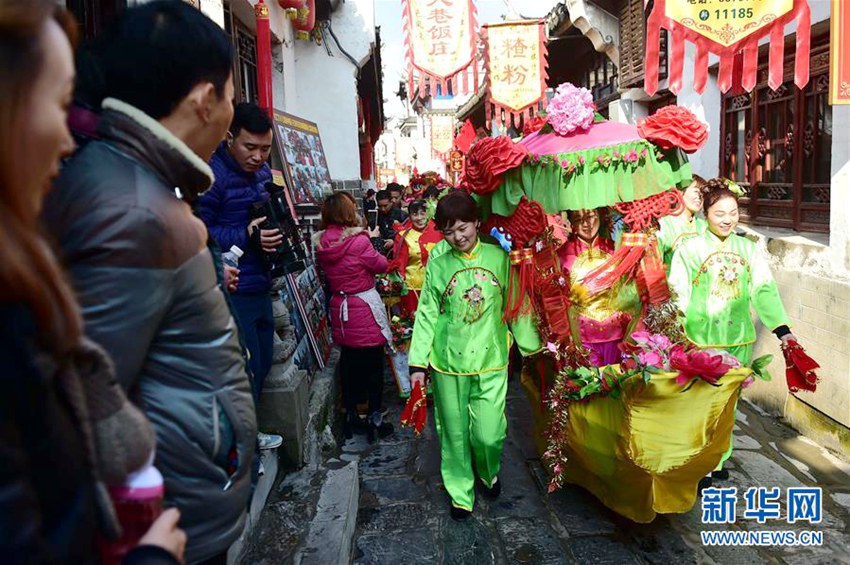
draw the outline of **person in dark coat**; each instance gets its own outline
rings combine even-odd
[[[226,141],[221,143],[209,162],[216,179],[210,189],[199,197],[196,211],[223,252],[235,245],[245,253],[239,260],[239,285],[231,295],[231,301],[243,341],[250,352],[250,364],[255,402],[259,401],[265,379],[272,365],[274,329],[271,295],[271,280],[263,255],[274,250],[283,240],[279,229],[266,230],[258,228],[265,218],[255,217],[254,208],[266,202],[270,197],[264,186],[273,179],[267,162],[273,143],[272,122],[268,114],[255,104],[243,103],[236,106]],[[283,439],[279,435],[259,433],[258,440],[260,449],[271,449],[281,445]]]
[[[116,534],[118,523],[104,486],[123,482],[128,474],[143,465],[153,447],[153,432],[141,412],[130,406],[117,382],[108,357],[83,337],[83,324],[73,292],[37,226],[38,212],[62,160],[75,146],[64,118],[75,80],[71,44],[76,28],[72,18],[51,0],[1,0],[0,9],[0,85],[0,237],[4,243],[0,248],[0,368],[0,559],[5,563],[97,563],[95,534]],[[180,512],[174,508],[164,513],[124,563],[175,565],[182,559],[186,535],[176,527]],[[121,436],[120,445],[107,439]]]
[[[69,161],[45,204],[44,223],[61,250],[82,308],[87,335],[109,352],[115,363],[118,382],[142,405],[157,434],[156,466],[164,476],[166,504],[180,507],[187,536],[186,561],[192,564],[222,558],[243,530],[250,493],[256,433],[255,407],[236,327],[219,284],[205,224],[193,215],[191,204],[212,184],[213,176],[207,162],[224,136],[233,116],[232,47],[225,33],[202,13],[183,2],[159,0],[128,9],[95,42],[104,80],[104,96],[97,140],[92,141]]]

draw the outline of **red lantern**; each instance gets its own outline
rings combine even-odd
[[[298,9],[304,4],[304,0],[278,0],[278,3],[281,8],[285,10],[290,9]]]
[[[311,31],[315,26],[315,0],[302,0],[298,9],[298,17],[293,22],[294,29],[305,32]]]

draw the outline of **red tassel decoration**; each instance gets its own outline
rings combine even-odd
[[[626,276],[630,279],[634,277],[634,271],[643,257],[648,245],[648,238],[646,234],[628,232],[623,234],[621,246],[607,262],[586,275],[580,282],[587,288],[589,294],[593,295],[611,288],[617,281]]]
[[[522,249],[510,252],[511,273],[503,317],[503,321],[510,322],[514,320],[521,314],[529,313],[531,307],[530,294],[534,284],[533,253],[531,249]]]

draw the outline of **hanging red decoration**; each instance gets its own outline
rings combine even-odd
[[[301,0],[300,5],[298,8],[297,16],[292,23],[294,29],[303,32],[311,32],[315,26],[315,19],[316,15],[315,4],[315,0]]]
[[[454,94],[464,94],[476,91],[479,83],[478,67],[475,55],[478,30],[476,9],[472,0],[402,0],[405,45],[409,74],[408,94],[412,101],[417,95],[421,97]]]
[[[651,96],[658,91],[660,29],[669,30],[669,90],[677,95],[682,88],[685,47],[685,40],[695,44],[697,49],[695,62],[694,85],[695,92],[702,93],[707,82],[708,56],[711,52],[720,58],[718,85],[724,93],[734,86],[750,91],[755,87],[758,67],[758,45],[761,38],[770,37],[768,84],[775,91],[783,83],[784,43],[784,26],[795,20],[797,27],[794,81],[799,88],[805,87],[809,80],[809,62],[811,17],[808,2],[804,0],[737,0],[733,3],[721,0],[708,0],[699,3],[676,0],[656,0],[646,23],[645,90]],[[737,53],[742,53],[740,74],[734,72]]]

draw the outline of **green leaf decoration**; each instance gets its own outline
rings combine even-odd
[[[768,354],[755,359],[752,363],[751,367],[754,373],[761,379],[765,381],[772,381],[772,376],[768,370],[768,366],[773,360],[774,355]]]

